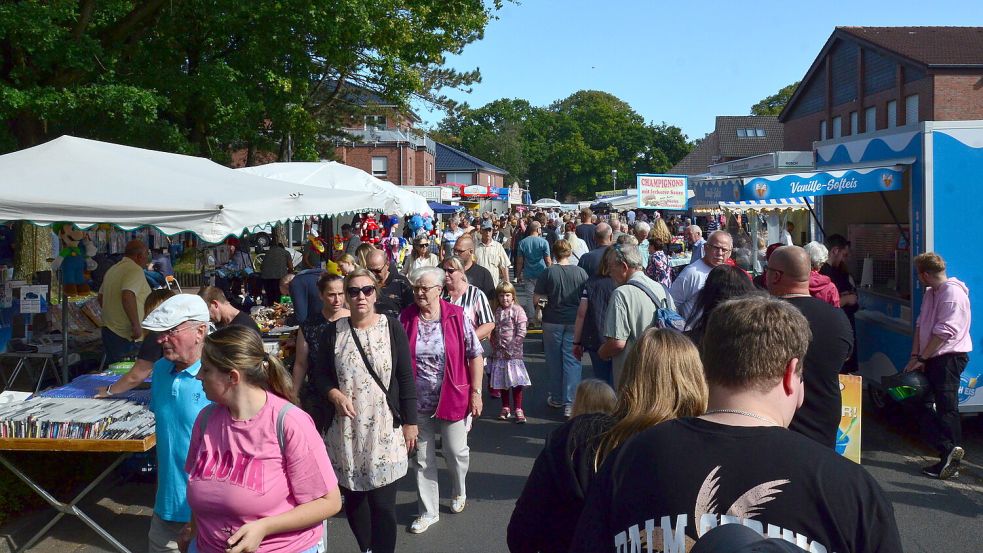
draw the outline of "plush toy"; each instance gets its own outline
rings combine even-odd
[[[416,214],[410,217],[408,225],[411,232],[411,236],[416,236],[422,233],[429,234],[433,229],[433,219],[430,217],[425,217],[419,214]]]
[[[90,294],[90,290],[84,274],[86,270],[94,270],[98,264],[91,258],[98,251],[82,230],[75,228],[71,223],[64,223],[54,226],[62,243],[62,247],[52,263],[52,271],[61,270],[63,274],[64,288],[67,296],[82,296]]]
[[[381,234],[381,229],[373,214],[368,214],[362,222],[361,227],[361,241],[364,243],[369,243],[375,245],[380,242]]]
[[[403,251],[408,242],[403,236],[399,228],[399,218],[394,216],[389,219],[389,228],[385,231],[385,235],[380,243],[385,251],[390,262],[401,265]]]

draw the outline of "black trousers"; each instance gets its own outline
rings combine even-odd
[[[279,279],[263,279],[263,285],[266,298],[264,305],[272,307],[273,303],[279,302],[281,295],[280,296]]]
[[[398,480],[385,486],[367,491],[354,491],[341,487],[341,492],[344,498],[344,508],[348,522],[356,539],[360,551],[367,551],[371,549],[373,553],[391,553],[395,551],[397,529],[395,507]]]
[[[925,364],[925,374],[931,386],[935,404],[935,412],[929,412],[925,427],[930,443],[938,449],[944,457],[952,447],[961,444],[961,426],[958,408],[958,391],[961,373],[968,364],[968,355],[964,353],[950,353],[928,359]]]

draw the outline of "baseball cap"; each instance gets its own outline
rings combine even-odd
[[[705,533],[695,544],[690,553],[805,553],[804,549],[778,538],[766,538],[756,531],[740,524],[733,523],[718,526]]]
[[[491,229],[493,228],[493,224],[491,220],[489,219],[484,219],[481,224],[481,228],[482,230]]]
[[[197,295],[191,294],[179,294],[168,299],[146,316],[142,324],[143,328],[153,331],[165,331],[176,327],[185,321],[196,321],[210,324],[210,319],[207,305],[203,299]]]

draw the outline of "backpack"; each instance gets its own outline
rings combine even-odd
[[[656,306],[656,311],[652,325],[654,328],[667,328],[679,331],[684,331],[686,322],[685,319],[672,309],[669,306],[668,300],[669,292],[664,284],[660,283],[666,298],[660,299],[649,288],[635,281],[629,281],[627,284],[634,286],[644,292]]]
[[[296,406],[290,403],[287,403],[281,407],[278,413],[276,424],[276,435],[281,454],[282,455],[285,449],[284,438],[284,420],[287,413]],[[200,432],[204,433],[209,419],[211,415],[217,406],[217,404],[213,403],[202,408],[202,413],[199,419],[199,428]]]

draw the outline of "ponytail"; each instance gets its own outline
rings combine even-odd
[[[202,354],[202,359],[215,369],[226,374],[234,370],[238,370],[246,382],[270,392],[294,404],[298,403],[296,392],[293,388],[292,380],[280,359],[267,353],[258,334],[251,329],[241,326],[235,325],[222,328],[206,337]]]

